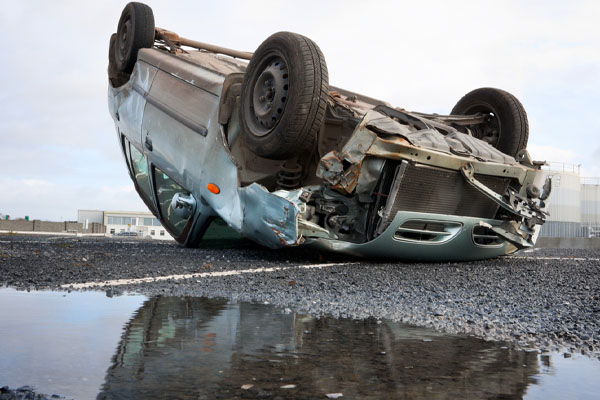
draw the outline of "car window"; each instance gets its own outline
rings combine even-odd
[[[151,187],[149,179],[147,161],[145,156],[134,147],[135,146],[130,145],[131,158],[132,166],[134,177],[139,187],[143,194],[146,198],[146,203],[149,203],[151,198]]]
[[[190,218],[183,218],[176,213],[171,206],[171,202],[175,194],[179,193],[187,195],[191,194],[187,191],[159,169],[155,167],[154,172],[154,179],[156,190],[157,199],[162,217],[166,225],[176,237],[181,234]]]
[[[232,228],[227,225],[221,218],[214,218],[206,230],[203,236],[203,241],[215,239],[216,240],[238,240],[243,239],[243,236]]]
[[[129,143],[122,134],[121,136],[121,141],[122,147],[125,157],[127,166],[129,171],[131,171],[131,160],[129,147]]]
[[[213,219],[202,237],[202,239],[199,243],[199,248],[217,248],[221,249],[226,248],[238,248],[242,246],[247,246],[252,243],[249,239],[245,238],[221,219],[217,217]]]

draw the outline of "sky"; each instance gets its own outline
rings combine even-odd
[[[380,99],[409,110],[446,114],[463,95],[477,87],[497,87],[511,92],[523,103],[530,121],[529,151],[535,159],[580,165],[583,176],[600,176],[600,27],[600,2],[596,1],[374,1],[231,1],[205,2],[197,1],[147,1],[154,11],[156,25],[176,32],[181,36],[240,50],[253,51],[269,34],[284,30],[298,32],[313,39],[324,53],[328,65],[330,84]],[[0,18],[5,44],[1,54],[0,95],[0,214],[46,220],[76,220],[78,209],[146,211],[146,207],[138,197],[128,175],[107,106],[107,64],[109,37],[115,31],[125,1],[1,1]]]

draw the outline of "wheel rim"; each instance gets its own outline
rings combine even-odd
[[[490,107],[486,105],[476,105],[466,110],[463,114],[465,115],[481,113],[486,115],[484,122],[474,126],[471,129],[473,136],[497,148],[500,139],[501,129],[501,125],[496,112]]]
[[[127,15],[127,17],[119,26],[117,38],[117,44],[118,48],[117,55],[119,62],[123,63],[125,59],[126,60],[129,47],[130,37],[132,30],[132,24],[131,17]]]
[[[278,123],[282,118],[288,96],[289,82],[289,72],[287,64],[282,57],[277,55],[266,59],[264,68],[254,83],[253,90],[251,108],[254,124],[256,129],[252,133],[257,136],[264,136],[270,132]]]

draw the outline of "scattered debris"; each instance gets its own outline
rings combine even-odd
[[[296,388],[296,385],[292,384],[287,384],[289,385],[284,385],[279,388],[283,389],[292,389]]]

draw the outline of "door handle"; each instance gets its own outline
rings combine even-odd
[[[153,150],[152,141],[149,137],[150,136],[146,136],[144,145],[145,147],[148,151],[152,151]]]

